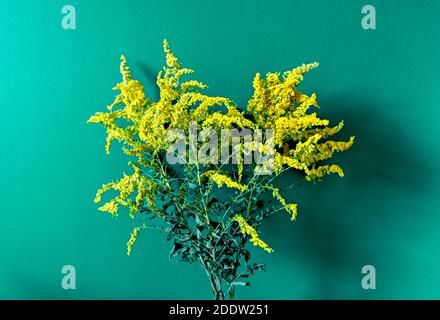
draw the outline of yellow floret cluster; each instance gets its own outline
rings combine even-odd
[[[249,225],[243,216],[239,215],[235,215],[232,219],[232,221],[236,221],[239,224],[240,230],[242,233],[250,236],[250,242],[255,246],[261,247],[263,249],[267,252],[272,254],[273,250],[273,249],[268,246],[264,241],[260,239],[258,234],[256,230],[251,226]]]
[[[115,181],[104,185],[97,191],[94,201],[96,203],[101,203],[103,194],[111,190],[119,192],[117,196],[99,208],[100,211],[108,212],[113,215],[117,215],[120,205],[130,209],[130,216],[133,217],[135,213],[139,211],[144,202],[153,210],[155,209],[155,195],[154,193],[157,186],[155,182],[144,175],[139,167],[132,163],[130,163],[134,170],[133,175],[124,175],[119,181]],[[137,192],[136,197],[132,196]]]
[[[131,255],[131,252],[134,245],[138,237],[141,227],[135,227],[133,231],[129,240],[127,243],[127,255]]]
[[[205,172],[205,176],[209,177],[210,179],[216,183],[218,187],[226,186],[226,187],[239,190],[239,191],[244,192],[247,188],[247,186],[234,181],[229,177],[221,173],[212,170]]]
[[[287,212],[291,215],[291,219],[292,221],[296,219],[297,213],[297,204],[288,204],[284,198],[281,195],[278,188],[273,188],[272,196],[280,202],[280,203]]]

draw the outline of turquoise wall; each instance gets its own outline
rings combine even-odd
[[[125,158],[116,148],[110,156],[104,154],[104,130],[95,125],[85,125],[88,117],[112,101],[115,93],[110,89],[119,79],[119,55],[125,54],[135,76],[145,84],[147,93],[154,98],[158,96],[154,81],[156,72],[163,66],[162,39],[167,38],[176,54],[186,66],[194,68],[198,79],[210,85],[207,93],[230,97],[243,107],[252,93],[251,81],[256,72],[287,70],[304,62],[320,61],[321,67],[307,75],[302,90],[319,93],[321,114],[335,120],[345,119],[344,136],[357,135],[353,149],[336,157],[346,171],[346,178],[330,177],[320,184],[307,184],[291,191],[289,199],[299,203],[300,214],[296,222],[290,224],[284,215],[271,219],[262,230],[263,238],[277,251],[271,256],[254,249],[256,260],[268,263],[267,271],[254,276],[252,288],[239,289],[236,297],[244,299],[315,299],[338,298],[383,299],[440,298],[439,176],[440,172],[439,134],[440,2],[434,0],[380,1],[375,0],[207,1],[135,1],[47,0],[43,1],[0,1],[0,32],[2,39],[0,58],[1,109],[0,160],[2,174],[0,212],[0,298],[17,299],[141,298],[170,299],[211,298],[210,288],[199,266],[168,261],[169,246],[160,233],[153,231],[142,233],[131,257],[127,257],[125,248],[133,223],[123,214],[116,220],[98,211],[92,200],[100,184],[119,177],[127,167]],[[361,7],[371,3],[377,8],[377,30],[367,32],[361,28]],[[377,273],[377,290],[366,291],[361,288],[361,267],[368,264],[375,265]],[[77,290],[63,290],[60,285],[62,265],[73,264],[77,272]],[[66,4],[73,4],[77,11],[77,30],[61,29],[61,7]]]

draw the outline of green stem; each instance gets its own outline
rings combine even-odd
[[[211,287],[213,291],[215,300],[224,300],[224,294],[222,288],[221,282],[221,278],[218,277],[220,276],[215,275],[215,273],[211,271],[206,263],[200,255],[199,258],[203,268],[205,271],[208,277]]]
[[[229,294],[230,300],[234,300],[235,298],[235,288],[234,286],[230,289]]]

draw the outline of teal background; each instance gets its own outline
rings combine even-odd
[[[252,93],[251,81],[256,72],[284,71],[304,62],[320,61],[321,66],[306,76],[302,90],[318,93],[321,115],[346,122],[342,136],[357,135],[356,143],[352,150],[336,157],[347,173],[345,178],[330,177],[320,184],[308,184],[292,191],[287,198],[300,204],[300,215],[294,224],[284,214],[273,218],[263,228],[262,237],[277,251],[270,256],[254,249],[256,260],[267,263],[267,271],[254,276],[252,288],[239,289],[237,297],[243,299],[427,299],[440,298],[439,133],[440,2],[434,0],[380,1],[375,0],[233,1],[85,1],[12,1],[0,0],[0,32],[2,40],[0,55],[1,117],[0,288],[0,298],[7,299],[104,299],[211,299],[211,294],[207,279],[199,266],[168,261],[169,244],[156,231],[142,232],[131,258],[126,255],[125,245],[134,224],[123,214],[116,220],[98,211],[92,200],[99,185],[119,177],[128,166],[116,144],[110,157],[104,154],[104,130],[97,125],[85,125],[88,117],[112,101],[114,93],[111,89],[119,79],[119,55],[125,54],[135,76],[145,84],[148,95],[158,97],[153,79],[164,63],[161,40],[166,37],[183,64],[196,70],[196,78],[210,85],[208,93],[232,98],[243,107]],[[377,30],[367,32],[361,28],[361,7],[371,3],[377,8]],[[361,267],[368,264],[375,265],[377,273],[377,290],[367,292],[361,288]],[[73,264],[77,272],[77,290],[61,289],[61,266]],[[77,30],[63,30],[61,9],[64,4],[73,4],[77,11]]]

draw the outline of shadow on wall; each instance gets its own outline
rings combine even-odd
[[[139,77],[139,80],[143,83],[145,91],[147,97],[155,101],[159,100],[159,90],[156,83],[157,78],[157,74],[161,69],[157,71],[153,71],[151,67],[145,63],[141,61],[136,61],[136,65],[141,71],[141,75],[142,73],[143,77]],[[137,79],[136,76],[135,79]]]
[[[341,179],[331,176],[316,184],[304,183],[285,194],[287,199],[299,204],[299,215],[295,224],[286,224],[283,216],[270,220],[266,229],[271,239],[275,240],[290,255],[289,259],[306,264],[316,282],[311,289],[313,295],[299,298],[316,299],[365,298],[366,291],[360,288],[362,266],[369,263],[379,263],[376,257],[378,253],[382,262],[390,258],[371,247],[368,236],[371,230],[375,230],[375,243],[387,240],[385,209],[381,209],[383,205],[392,200],[392,196],[397,193],[416,195],[425,191],[429,187],[425,179],[418,173],[422,167],[429,171],[428,166],[406,142],[404,128],[394,119],[388,119],[377,113],[378,108],[372,108],[373,104],[359,101],[358,97],[341,97],[329,102],[321,101],[323,108],[319,113],[323,117],[328,117],[334,124],[344,118],[345,125],[338,138],[347,138],[351,135],[356,135],[356,142],[351,150],[335,156],[334,161],[342,166],[347,176]],[[410,211],[400,210],[401,219],[409,219]],[[280,234],[287,235],[288,239],[278,239]]]

